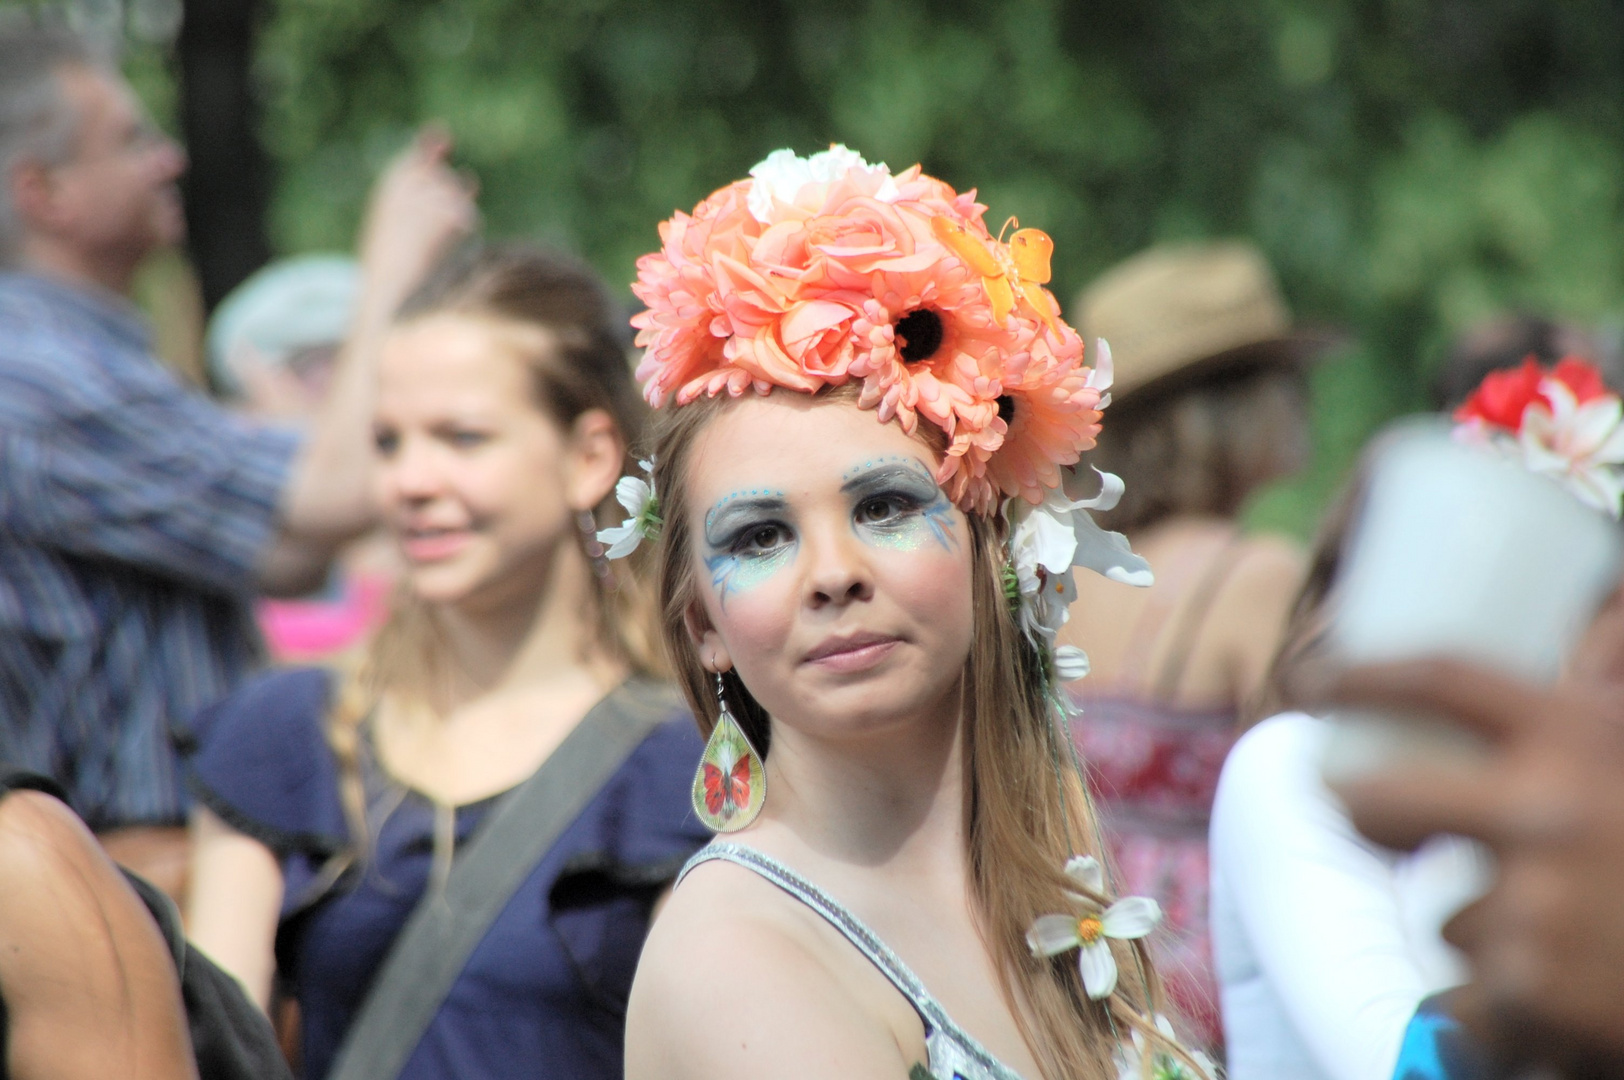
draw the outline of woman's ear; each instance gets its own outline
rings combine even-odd
[[[606,410],[594,408],[583,412],[572,424],[569,432],[565,480],[565,495],[570,507],[575,511],[592,510],[610,494],[620,477],[626,453],[625,441],[613,419]]]
[[[732,669],[731,656],[724,641],[712,625],[708,615],[700,602],[696,601],[689,605],[684,614],[685,627],[698,652],[702,664],[709,672],[722,673]]]

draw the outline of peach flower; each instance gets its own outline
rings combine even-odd
[[[729,328],[718,320],[723,313],[710,260],[717,255],[747,256],[747,242],[761,231],[747,207],[749,181],[741,181],[718,190],[696,207],[692,217],[679,212],[660,226],[661,250],[637,260],[639,280],[631,289],[648,308],[631,319],[638,332],[636,344],[647,351],[636,373],[652,406],[659,407],[676,388],[720,363]]]
[[[636,373],[651,404],[685,403],[703,395],[766,393],[777,387],[807,392],[860,379],[859,404],[913,432],[922,416],[946,434],[949,446],[937,478],[960,506],[991,513],[1002,494],[1041,499],[1041,486],[1058,483],[1058,466],[1073,463],[1094,440],[1102,400],[1082,361],[1082,344],[1068,327],[1049,329],[1021,314],[996,322],[984,282],[936,237],[931,220],[946,216],[991,243],[974,192],[960,193],[914,166],[895,176],[840,146],[806,160],[778,151],[752,171],[752,178],[718,190],[688,215],[679,213],[661,227],[662,249],[639,260],[635,292],[648,308],[632,320],[645,353]]]
[[[1095,373],[1080,364],[1084,345],[1071,328],[1066,326],[1058,344],[1050,332],[1036,336],[1024,363],[1011,366],[1004,380],[998,415],[1006,427],[1003,442],[987,463],[988,478],[1004,496],[1018,496],[1035,505],[1043,500],[1045,492],[1061,483],[1060,467],[1076,464],[1082,452],[1094,446],[1100,429],[1102,388],[1091,381]]]

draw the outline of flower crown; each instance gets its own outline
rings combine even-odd
[[[1084,367],[1084,345],[1046,288],[1052,240],[1036,229],[1019,229],[1007,243],[989,233],[981,217],[987,208],[913,166],[896,176],[840,145],[806,159],[779,149],[751,170],[751,177],[715,191],[689,214],[678,213],[660,227],[662,249],[640,259],[634,292],[648,307],[632,320],[645,353],[636,374],[651,405],[782,388],[806,392],[857,381],[860,405],[912,432],[921,418],[943,431],[949,444],[936,478],[961,509],[989,514],[1004,496],[1038,503],[1095,440],[1110,381],[1108,359]]]
[[[1578,358],[1568,356],[1547,370],[1530,357],[1518,368],[1490,373],[1455,414],[1455,437],[1464,442],[1488,445],[1519,458],[1531,471],[1556,478],[1585,503],[1619,518],[1624,505],[1624,409],[1619,396],[1608,391],[1597,368]]]

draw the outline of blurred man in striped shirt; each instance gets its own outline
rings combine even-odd
[[[145,325],[127,299],[133,274],[147,254],[182,237],[183,221],[176,183],[186,164],[181,150],[151,127],[116,68],[82,40],[62,29],[24,26],[0,30],[0,758],[54,777],[114,856],[174,892],[183,882],[185,801],[171,740],[198,708],[219,697],[256,663],[259,649],[246,602],[257,592],[298,594],[320,583],[334,550],[370,525],[371,389],[376,344],[394,308],[448,242],[471,228],[474,212],[467,186],[444,166],[445,144],[413,146],[380,185],[362,241],[364,276],[360,308],[321,416],[303,437],[249,424],[181,385],[152,355]],[[394,228],[377,227],[391,204],[414,203],[414,214],[393,213]]]

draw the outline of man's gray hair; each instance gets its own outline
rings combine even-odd
[[[15,169],[26,160],[56,165],[71,158],[78,119],[55,74],[64,65],[107,67],[111,62],[107,53],[87,39],[56,23],[42,22],[16,11],[0,19],[0,264],[14,263],[22,236],[11,194],[11,179]]]

